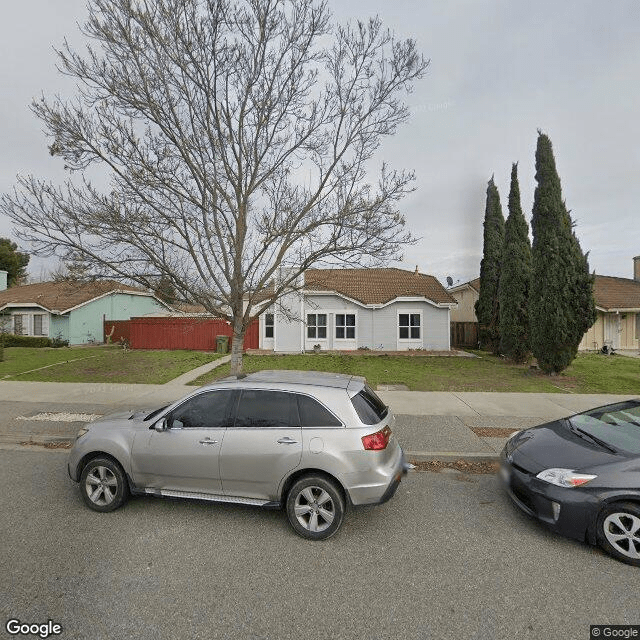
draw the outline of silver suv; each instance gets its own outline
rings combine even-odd
[[[380,504],[392,498],[403,475],[410,468],[392,432],[393,415],[361,377],[315,372],[285,371],[264,371],[239,378],[229,378],[199,389],[171,405],[154,411],[112,415],[81,428],[68,460],[68,475],[79,484],[85,504],[96,511],[111,511],[122,505],[130,493],[190,498],[255,505],[268,508],[285,508],[291,526],[301,536],[315,540],[329,538],[341,527],[346,505]]]

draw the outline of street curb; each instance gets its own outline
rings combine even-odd
[[[54,451],[55,447],[49,447],[46,445],[67,444],[71,445],[75,442],[75,437],[48,435],[42,434],[35,437],[25,435],[21,436],[17,435],[8,435],[0,436],[0,449],[5,445],[12,447],[18,446],[21,447],[28,447],[33,446],[44,447]],[[69,449],[61,448],[64,451]]]
[[[69,448],[49,447],[44,446],[42,443],[32,443],[22,444],[18,443],[2,442],[0,445],[0,451],[6,450],[15,451],[49,452],[56,453],[64,453],[68,455],[70,450]]]
[[[405,456],[409,462],[422,462],[439,461],[448,462],[461,460],[471,462],[499,462],[499,455],[494,453],[475,453],[453,452],[443,452],[405,451]]]

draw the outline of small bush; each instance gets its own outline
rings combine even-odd
[[[51,341],[51,346],[55,348],[66,347],[70,346],[69,345],[69,340],[63,339],[62,334],[58,333],[55,338],[54,337]]]
[[[27,347],[36,348],[51,347],[51,341],[48,337],[42,336],[27,336],[21,335],[5,334],[3,337],[3,341],[4,347]]]

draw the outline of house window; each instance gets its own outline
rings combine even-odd
[[[336,339],[355,339],[355,314],[336,314],[335,319],[335,323]]]
[[[14,335],[23,335],[24,329],[24,320],[25,316],[21,314],[15,314],[14,317]]]
[[[265,338],[274,338],[274,313],[267,313],[264,317],[264,334]]]
[[[419,340],[421,337],[421,318],[420,314],[399,314],[398,318],[399,330],[399,339],[404,340],[412,339],[413,340]]]
[[[43,321],[44,315],[41,314],[33,316],[33,331],[34,335],[39,336],[44,335],[43,328]]]
[[[307,314],[307,338],[316,339],[327,339],[327,314]]]

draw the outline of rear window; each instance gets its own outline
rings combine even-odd
[[[388,412],[388,408],[377,395],[373,392],[367,384],[362,390],[351,398],[352,403],[362,423],[369,425],[377,424],[387,416]]]

